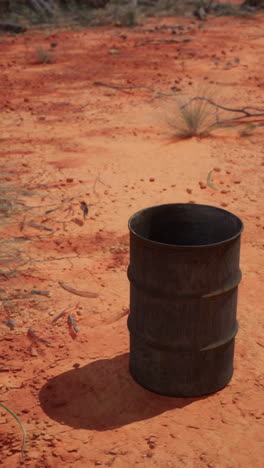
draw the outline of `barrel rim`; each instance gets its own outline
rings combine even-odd
[[[222,244],[225,244],[233,240],[234,240],[240,236],[244,229],[244,225],[242,221],[239,217],[227,210],[211,205],[202,204],[180,203],[167,203],[169,204],[164,204],[149,206],[151,207],[144,208],[136,212],[129,218],[128,223],[128,227],[130,232],[138,238],[146,242],[151,245],[154,245],[168,247],[174,249],[174,248],[183,249],[198,249],[218,246]],[[232,216],[237,219],[241,223],[241,227],[237,234],[224,240],[223,241],[209,244],[197,245],[191,245],[169,244],[161,242],[154,241],[146,238],[142,236],[137,233],[132,229],[131,224],[134,218],[141,213],[148,210],[155,208],[173,206],[186,206],[188,205],[192,205],[196,207],[203,207],[210,208],[215,210],[224,212]]]

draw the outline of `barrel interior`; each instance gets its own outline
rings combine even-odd
[[[145,209],[137,213],[130,219],[129,226],[131,231],[138,236],[150,241],[166,244],[182,246],[196,246],[209,245],[224,242],[240,234],[243,226],[241,220],[230,212],[212,206],[191,204],[170,204],[157,206]]]

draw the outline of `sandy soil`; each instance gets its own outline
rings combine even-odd
[[[240,136],[240,128],[222,130],[204,139],[176,140],[165,116],[174,104],[173,99],[144,88],[121,90],[95,85],[100,82],[122,86],[144,86],[168,93],[187,93],[204,86],[212,89],[218,102],[237,107],[244,105],[263,106],[264,16],[260,14],[253,18],[211,18],[202,26],[191,18],[168,18],[147,20],[135,29],[101,28],[92,30],[31,32],[19,37],[1,36],[1,162],[9,167],[13,181],[26,183],[43,195],[38,216],[35,209],[34,221],[52,228],[53,232],[39,231],[27,225],[21,235],[35,240],[26,244],[27,251],[35,260],[21,273],[25,285],[30,288],[50,291],[50,299],[40,296],[42,302],[12,310],[10,314],[18,326],[10,331],[4,324],[7,312],[3,309],[0,329],[1,351],[1,401],[19,415],[27,431],[25,466],[31,467],[75,467],[109,466],[123,468],[137,466],[212,468],[262,467],[263,446],[262,430],[263,402],[263,330],[262,326],[263,248],[263,126],[248,136]],[[125,318],[112,322],[113,318],[129,305],[129,286],[126,274],[129,244],[127,220],[136,210],[156,204],[189,201],[224,207],[241,217],[245,225],[242,242],[241,265],[243,272],[238,309],[240,328],[236,341],[235,370],[231,383],[220,392],[200,399],[167,398],[149,392],[135,383],[128,372],[129,337]],[[14,468],[20,460],[21,432],[15,420],[2,408],[0,414],[1,465]],[[51,320],[65,308],[76,305],[73,314],[80,332],[77,337],[70,333],[65,316],[52,325]],[[99,297],[91,299],[74,296],[60,287],[59,280],[79,289],[99,292]],[[52,63],[40,63],[38,49],[49,49],[52,42]],[[36,343],[26,335],[29,327],[52,344]],[[88,218],[84,221],[80,201],[90,204]],[[221,190],[216,191],[206,185],[207,174],[212,170],[212,184]],[[182,25],[174,35],[168,26]],[[55,212],[43,214],[57,204],[60,208]],[[158,42],[153,40],[175,39],[180,42]]]

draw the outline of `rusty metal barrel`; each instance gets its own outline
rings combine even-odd
[[[187,397],[202,396],[216,391],[226,386],[232,377],[235,339],[238,329],[236,316],[238,285],[241,279],[241,272],[239,268],[240,240],[243,227],[242,221],[232,213],[216,207],[196,204],[166,204],[143,209],[132,216],[129,221],[130,239],[130,264],[128,268],[128,276],[130,283],[130,313],[128,319],[128,327],[130,334],[130,372],[134,379],[145,388],[157,393],[170,396]]]

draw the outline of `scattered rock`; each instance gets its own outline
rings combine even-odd
[[[202,7],[200,7],[196,9],[193,14],[195,14],[193,15],[199,19],[199,20],[204,21],[208,18],[207,17],[205,9]]]
[[[75,218],[71,220],[73,222],[79,226],[80,226],[80,227],[84,225],[84,223],[81,219],[77,218]]]
[[[146,453],[146,457],[151,458],[153,456],[153,452],[150,450]]]
[[[43,437],[43,440],[48,441],[53,441],[54,440],[54,436],[49,434],[45,434]]]
[[[26,28],[16,24],[10,23],[0,23],[0,31],[4,31],[18,34],[19,33],[23,33],[27,31],[27,29]]]
[[[152,435],[148,437],[147,440],[148,445],[151,450],[153,450],[155,448],[157,439],[157,436],[153,435]]]
[[[38,355],[38,353],[35,347],[31,347],[31,354],[32,356],[37,357]]]

